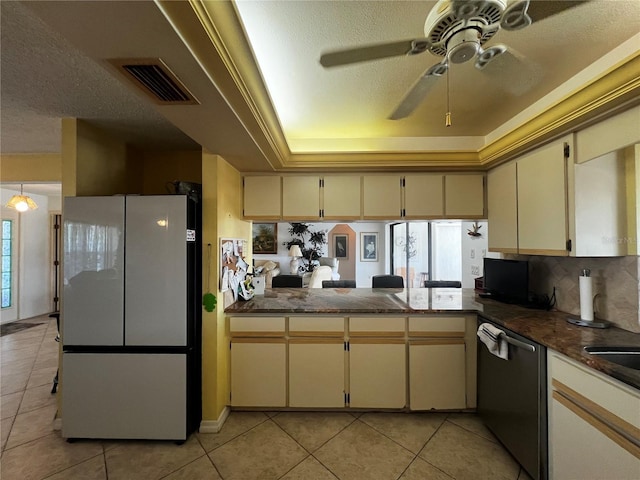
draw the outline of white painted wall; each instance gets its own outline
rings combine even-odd
[[[477,232],[482,234],[478,237],[468,235],[468,231],[473,231],[474,222],[462,222],[461,242],[462,254],[462,288],[475,288],[475,278],[483,276],[483,258],[486,256],[491,256],[488,251],[488,223],[485,221],[479,221],[480,227]]]
[[[51,236],[49,228],[49,210],[48,197],[40,195],[30,195],[38,205],[38,209],[19,214],[15,226],[16,234],[14,248],[17,248],[17,268],[16,273],[17,287],[14,292],[14,308],[3,311],[0,321],[4,323],[12,320],[28,318],[50,312],[52,298],[50,275],[51,268],[50,247]],[[11,196],[19,192],[2,188],[1,196],[2,216],[11,215],[12,210],[4,208]]]

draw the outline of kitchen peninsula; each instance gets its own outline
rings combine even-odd
[[[614,327],[604,330],[573,326],[566,321],[567,314],[563,312],[536,310],[480,298],[473,289],[378,289],[359,288],[353,289],[272,289],[248,301],[239,301],[226,308],[225,312],[229,319],[244,317],[267,320],[282,317],[282,332],[284,337],[284,319],[298,317],[323,319],[330,318],[408,318],[407,339],[411,340],[415,331],[420,337],[433,338],[461,338],[462,327],[458,320],[463,316],[466,320],[464,337],[467,341],[467,348],[475,352],[475,336],[476,318],[478,314],[536,342],[635,388],[640,390],[640,371],[620,366],[589,355],[582,348],[589,345],[623,345],[640,346],[640,335]],[[411,327],[412,323],[419,319],[438,319],[437,331],[419,331],[423,327]],[[231,336],[235,337],[238,332],[231,331]],[[447,318],[452,325],[446,328]],[[269,334],[272,339],[277,335]]]

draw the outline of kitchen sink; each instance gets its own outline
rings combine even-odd
[[[632,346],[588,346],[583,349],[591,355],[596,355],[600,358],[622,366],[638,370],[640,370],[640,347]]]

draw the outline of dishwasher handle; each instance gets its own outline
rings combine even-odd
[[[529,344],[508,336],[507,334],[502,334],[504,335],[501,335],[507,343],[519,348],[522,348],[530,352],[536,352],[536,347],[533,345]]]

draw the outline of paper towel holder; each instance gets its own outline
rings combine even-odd
[[[611,322],[603,319],[597,319],[594,313],[594,320],[590,321],[581,319],[579,316],[575,316],[571,315],[566,318],[567,322],[579,326],[583,326],[587,327],[605,329],[611,327]],[[600,295],[599,293],[593,296],[594,310],[595,313],[596,307],[595,309],[596,298]]]

